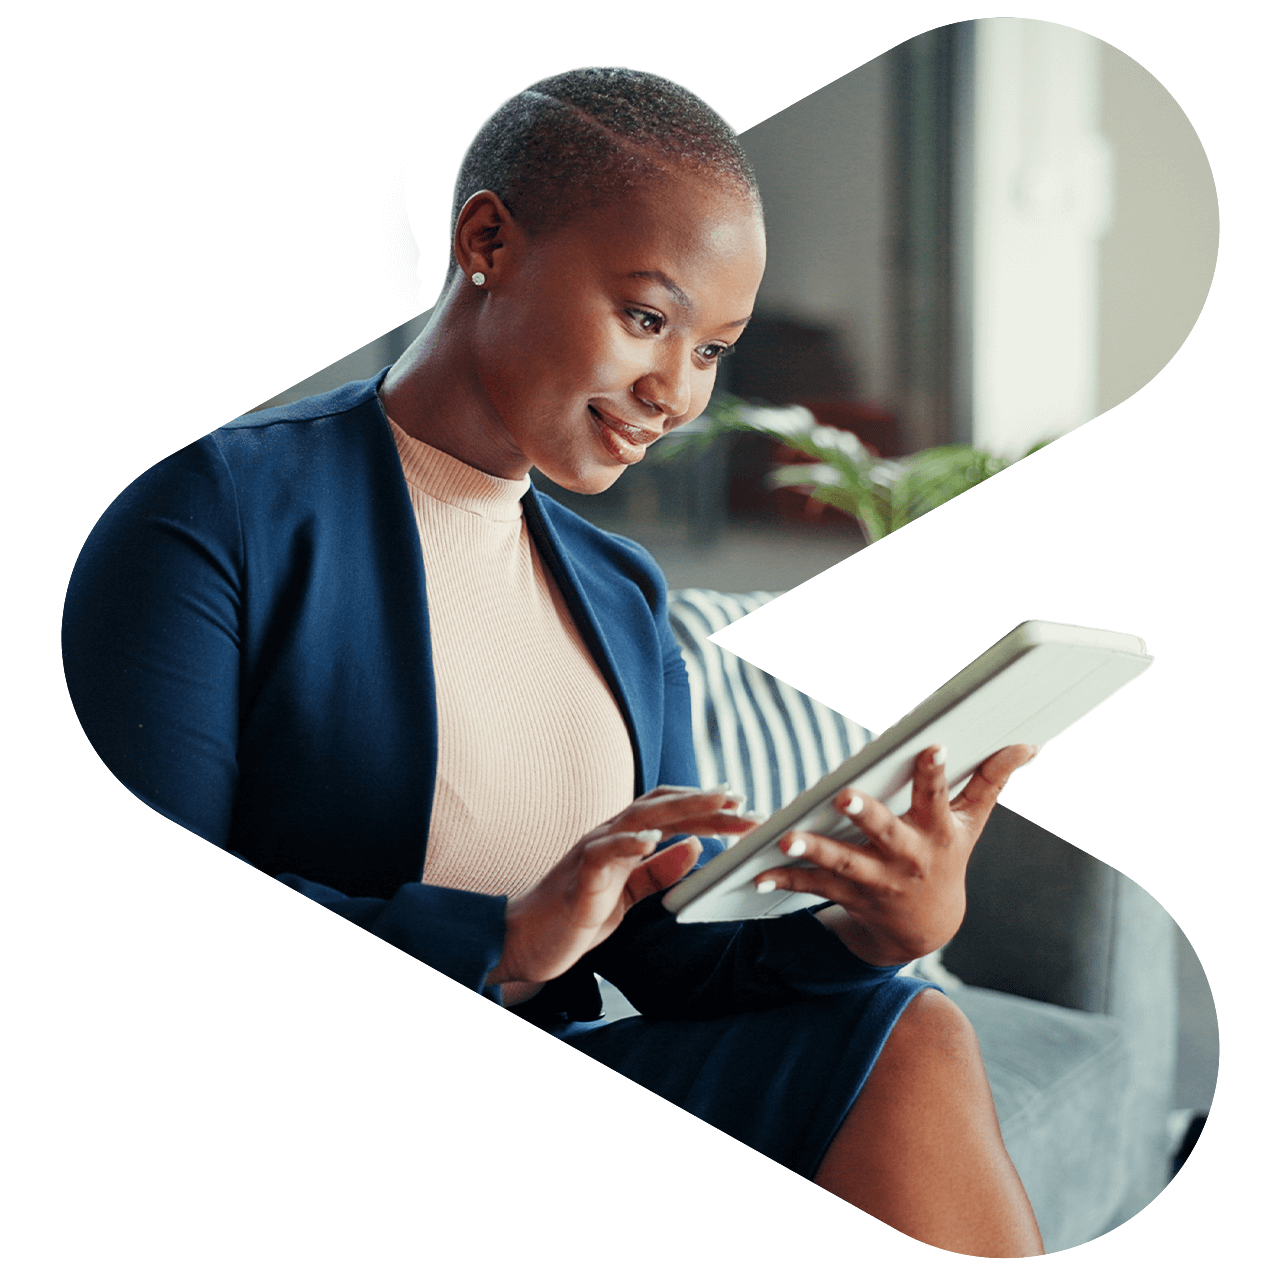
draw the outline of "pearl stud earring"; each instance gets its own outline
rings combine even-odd
[[[471,277],[472,283],[478,286],[484,286],[486,278],[484,274],[480,272],[474,272]]]

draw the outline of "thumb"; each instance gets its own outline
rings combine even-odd
[[[702,843],[695,835],[675,843],[663,850],[635,869],[628,880],[626,890],[630,905],[654,893],[665,891],[678,881],[692,869],[702,851]]]

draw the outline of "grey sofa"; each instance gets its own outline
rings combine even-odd
[[[1049,1252],[1069,1248],[1106,1232],[1144,1207],[1164,1187],[1168,1174],[1167,1118],[1172,1107],[1177,1019],[1174,923],[1150,896],[1119,873],[1008,810],[998,807],[972,857],[968,882],[969,907],[962,929],[942,954],[921,962],[919,971],[939,982],[970,1019],[979,1036],[1006,1145],[1028,1191]],[[705,785],[727,779],[758,810],[770,813],[867,740],[866,732],[707,641],[708,635],[772,596],[679,590],[671,593],[672,619],[690,671],[699,767]],[[616,992],[606,1008],[624,1011]]]

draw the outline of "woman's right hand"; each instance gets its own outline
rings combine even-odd
[[[648,792],[607,822],[590,831],[532,888],[508,900],[505,942],[499,963],[486,979],[487,984],[547,981],[567,971],[581,956],[611,935],[634,902],[670,887],[693,867],[702,848],[697,836],[741,836],[758,825],[756,819],[738,814],[740,799],[725,792],[666,786]],[[688,837],[655,854],[655,846],[674,833]]]

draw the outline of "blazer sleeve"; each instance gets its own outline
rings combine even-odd
[[[239,777],[237,758],[242,670],[241,626],[245,551],[235,483],[215,442],[208,436],[151,469],[120,496],[95,527],[78,560],[69,585],[63,619],[64,668],[71,699],[88,738],[111,772],[140,799],[177,823],[228,850]],[[353,897],[293,874],[280,874],[280,881],[478,992],[502,954],[506,899],[407,882],[387,898]]]

